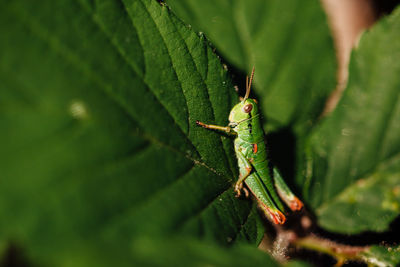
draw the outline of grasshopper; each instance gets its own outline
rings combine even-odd
[[[286,218],[283,212],[285,210],[281,200],[293,211],[301,210],[304,204],[296,197],[285,183],[277,169],[273,167],[273,177],[271,177],[268,164],[264,134],[261,124],[257,100],[249,98],[251,85],[254,75],[254,66],[250,78],[246,76],[246,92],[245,97],[240,99],[241,101],[233,107],[230,113],[228,126],[222,126],[206,124],[196,120],[196,124],[207,129],[221,131],[236,137],[234,141],[234,147],[238,162],[239,170],[239,177],[235,185],[236,197],[240,197],[242,190],[247,198],[249,195],[248,188],[256,200],[259,207],[270,220],[277,224],[285,224]],[[244,182],[246,187],[242,186]]]

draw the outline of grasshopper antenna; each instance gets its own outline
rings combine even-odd
[[[243,99],[244,102],[249,96],[252,82],[254,75],[255,67],[253,66],[250,78],[250,81],[248,76],[246,76],[246,93],[244,98]]]

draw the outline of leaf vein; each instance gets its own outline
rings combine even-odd
[[[160,30],[158,26],[145,4],[140,0],[141,1],[137,1],[143,6],[143,8],[152,20],[158,32],[164,43],[164,45],[168,51],[168,56],[170,60],[171,64],[171,68],[173,69],[176,79],[179,83],[182,94],[185,100],[187,116],[187,121],[188,125],[186,130],[187,134],[189,137],[190,127],[189,112],[188,101],[184,92],[182,81],[178,78],[176,67],[175,67],[171,56],[171,52],[163,35],[162,35]],[[127,12],[127,7],[124,1],[122,1],[126,11],[128,14],[132,22],[132,24],[134,24],[133,20],[130,16],[128,10]],[[193,142],[192,145],[194,146]]]

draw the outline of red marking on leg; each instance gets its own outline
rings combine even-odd
[[[304,205],[303,204],[297,197],[294,197],[294,199],[290,201],[290,209],[293,211],[297,211],[302,209]]]
[[[252,147],[253,145],[253,153],[256,154],[258,150],[258,148],[257,144],[253,144]]]
[[[250,191],[256,198],[258,202],[259,208],[260,208],[266,213],[267,213],[266,215],[270,217],[275,224],[284,224],[286,220],[286,218],[284,214],[278,210],[274,210],[269,208],[266,204],[260,201],[251,189],[249,186],[248,188]]]
[[[251,167],[247,167],[245,168],[248,174],[249,172],[250,174],[251,168]]]
[[[278,210],[274,210],[268,209],[268,211],[273,220],[275,224],[284,224],[286,220],[285,214],[284,216],[283,213]]]

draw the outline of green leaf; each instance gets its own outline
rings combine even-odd
[[[128,246],[121,246],[118,244],[92,243],[83,241],[73,247],[66,253],[63,251],[56,251],[54,256],[58,258],[57,266],[65,267],[70,266],[78,267],[95,266],[103,267],[114,266],[128,267],[129,266],[266,266],[277,267],[281,265],[274,261],[271,256],[253,246],[243,244],[227,248],[218,246],[214,243],[204,242],[188,238],[168,238],[167,240],[160,238],[150,238],[142,237],[136,239]],[[2,262],[0,260],[0,266],[10,266],[11,258]],[[20,259],[21,266],[25,266],[28,258]]]
[[[137,255],[138,262],[142,262],[140,266],[176,266],[178,262],[180,266],[267,266],[276,267],[281,265],[272,260],[269,255],[254,247],[243,245],[233,247],[228,249],[205,243],[192,240],[177,240],[175,239],[168,241],[168,247],[165,242],[146,239],[135,242],[132,248],[133,253]]]
[[[195,120],[226,125],[230,108],[238,98],[219,60],[204,40],[187,27],[166,8],[155,1],[146,0],[102,1],[45,1],[40,4],[26,0],[0,1],[0,30],[2,37],[0,44],[0,217],[0,240],[17,244],[36,262],[54,264],[60,260],[56,253],[67,253],[85,245],[115,242],[123,248],[139,235],[156,236],[183,233],[224,244],[249,242],[255,244],[262,238],[263,229],[255,209],[251,210],[251,201],[235,199],[231,185],[237,174],[231,139],[196,127]]]
[[[368,249],[368,250],[364,252],[361,256],[365,261],[373,266],[386,267],[392,267],[399,266],[400,262],[400,246],[391,247],[381,246],[373,246]]]
[[[291,261],[287,262],[284,266],[287,267],[309,267],[310,265],[308,263],[300,261]]]
[[[238,0],[234,1],[218,0],[207,0],[200,2],[193,0],[166,0],[172,9],[176,13],[197,30],[206,33],[223,57],[233,65],[247,74],[254,64],[256,70],[255,79],[255,88],[264,113],[269,120],[269,128],[285,127],[292,125],[308,129],[320,114],[328,94],[335,88],[335,53],[325,15],[318,1],[308,1],[294,0],[286,1],[272,0],[268,1],[260,0]]]
[[[314,132],[310,142],[308,159],[306,163],[307,167],[300,175],[299,183],[304,184],[304,195],[310,205],[315,208],[320,224],[325,228],[332,231],[347,233],[358,233],[364,231],[383,231],[387,229],[389,224],[400,212],[400,123],[400,96],[399,92],[400,84],[399,74],[400,70],[400,39],[398,33],[400,26],[400,8],[392,14],[383,20],[362,36],[359,45],[352,54],[350,66],[350,76],[348,86],[336,110]]]

